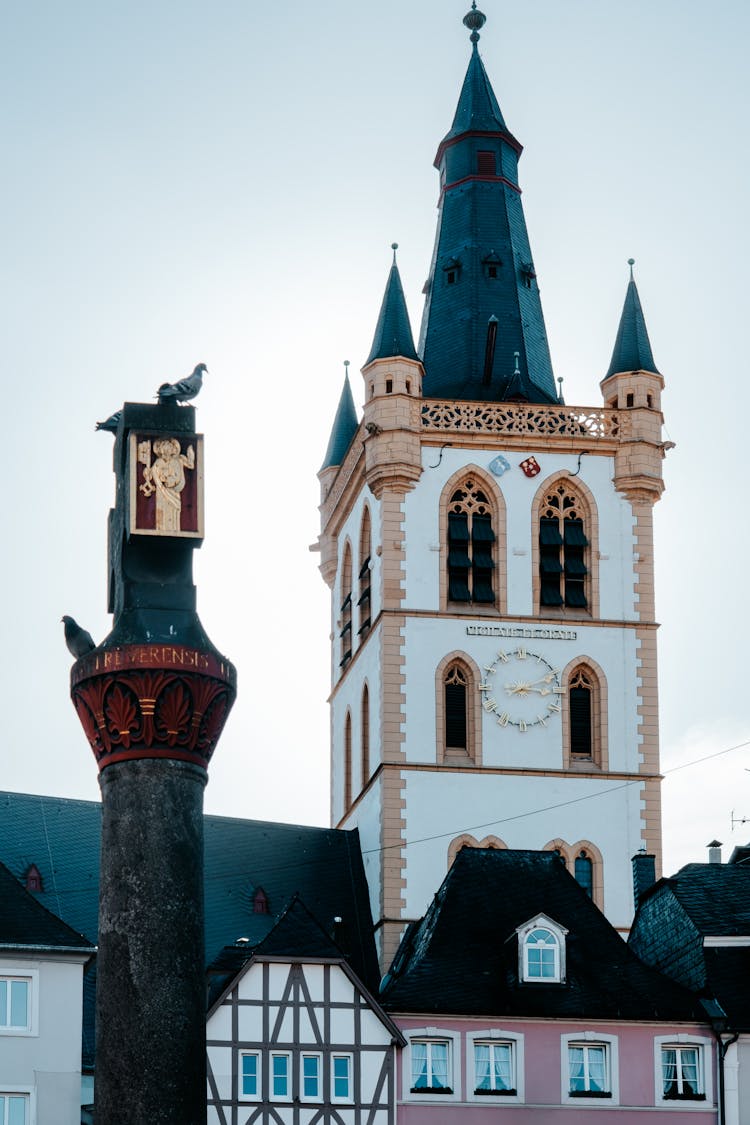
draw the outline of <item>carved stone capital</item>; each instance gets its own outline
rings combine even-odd
[[[71,671],[71,696],[100,770],[111,763],[144,758],[169,758],[207,767],[236,695],[236,672],[233,665],[212,653],[165,644],[126,645],[104,651],[95,651],[76,662]]]

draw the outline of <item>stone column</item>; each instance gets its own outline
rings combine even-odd
[[[236,693],[235,668],[213,648],[198,619],[192,582],[192,551],[202,540],[202,443],[192,431],[193,409],[125,404],[115,446],[116,507],[110,514],[110,608],[114,613],[114,629],[100,645],[77,661],[71,672],[71,696],[101,773],[102,833],[96,1011],[95,1119],[98,1125],[206,1125],[204,902],[203,898],[203,798],[208,765]],[[182,458],[182,494],[171,498],[177,516],[158,521],[155,457]],[[181,478],[179,467],[163,474],[168,487]]]

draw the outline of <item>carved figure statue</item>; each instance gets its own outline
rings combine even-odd
[[[147,498],[156,492],[156,530],[167,533],[181,530],[180,522],[182,505],[181,495],[186,483],[185,470],[193,470],[195,466],[195,454],[193,446],[188,446],[186,454],[180,453],[180,443],[175,437],[153,440],[153,452],[156,458],[151,464],[151,443],[147,441],[138,445],[138,460],[144,464],[143,474],[144,482],[140,486],[140,490]]]

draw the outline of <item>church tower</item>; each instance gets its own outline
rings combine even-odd
[[[477,48],[484,17],[474,4],[464,21],[471,33],[471,56],[452,127],[439,145],[440,205],[419,349],[415,348],[395,253],[371,350],[362,372],[363,419],[359,425],[347,376],[321,473],[321,569],[332,595],[331,718],[333,825],[359,828],[383,966],[392,958],[405,925],[423,914],[459,847],[465,845],[556,850],[616,927],[628,928],[633,912],[630,858],[644,849],[660,863],[661,844],[652,511],[662,491],[661,374],[656,370],[632,270],[611,364],[601,383],[603,405],[566,406],[556,388],[516,171],[522,149],[505,122]]]

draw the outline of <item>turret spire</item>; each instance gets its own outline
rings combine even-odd
[[[479,31],[487,19],[474,3],[462,22],[471,30],[472,52],[451,128],[441,142],[435,162],[441,176],[441,199],[435,250],[428,280],[420,346],[425,371],[424,396],[504,402],[510,396],[533,402],[558,402],[534,268],[520,198],[516,164],[523,147],[509,131],[477,49]]]
[[[351,443],[353,437],[358,427],[358,422],[348,375],[349,360],[345,360],[344,364],[345,368],[345,377],[323,464],[320,471],[342,463]]]
[[[391,247],[393,251],[393,261],[389,275],[370,353],[366,362],[368,364],[377,359],[399,356],[410,359],[418,359],[414,342],[396,258],[397,243],[392,243]]]
[[[627,261],[630,268],[630,277],[611,361],[605,379],[616,373],[643,370],[659,374],[655,363],[633,272],[634,258]]]

